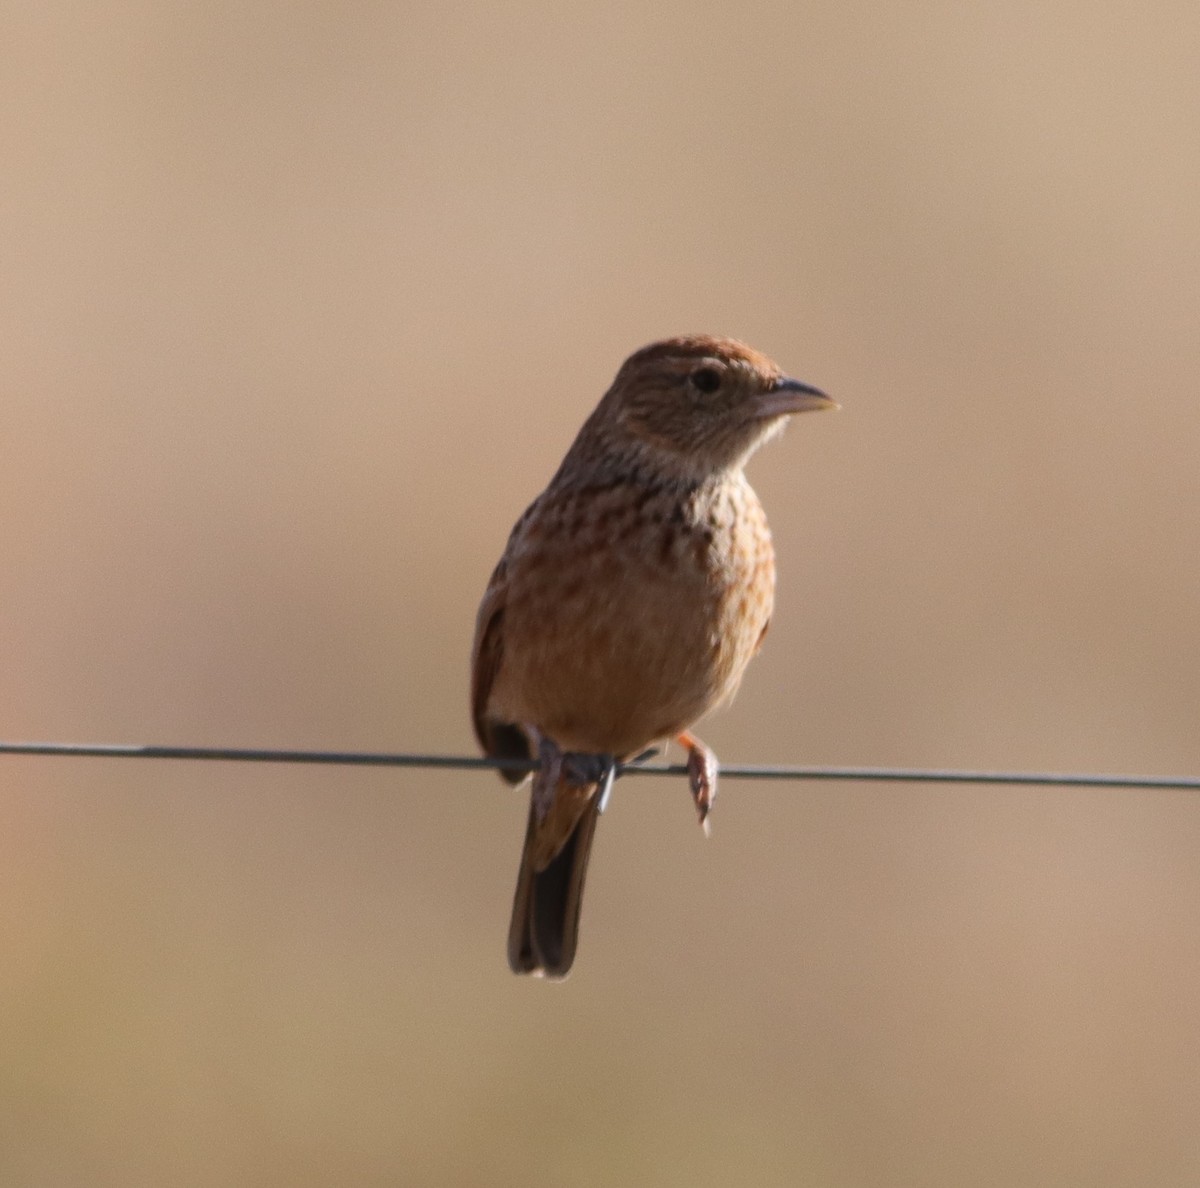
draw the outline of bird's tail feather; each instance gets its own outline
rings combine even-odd
[[[561,979],[568,974],[575,956],[584,883],[601,804],[599,785],[573,786],[560,779],[551,811],[538,821],[536,797],[532,799],[516,889],[508,941],[508,960],[513,972]],[[562,833],[567,833],[563,841],[547,843],[547,833]],[[576,806],[564,831],[562,809],[570,810],[570,806]]]

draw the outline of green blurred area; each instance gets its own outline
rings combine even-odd
[[[740,336],[842,402],[839,416],[803,419],[750,470],[776,533],[780,585],[772,634],[733,707],[701,731],[725,760],[1200,772],[1200,136],[1200,14],[1193,5],[642,6],[118,3],[101,9],[54,0],[5,12],[0,125],[0,408],[0,738],[467,751],[466,664],[476,602],[513,519],[542,485],[625,354],[664,334],[703,331]],[[514,979],[504,964],[505,928],[525,815],[524,796],[483,775],[9,758],[0,763],[0,1181],[7,1185],[456,1185],[1189,1186],[1200,1182],[1200,801],[1179,793],[726,784],[705,844],[683,785],[633,779],[619,786],[596,844],[578,964],[562,987]]]

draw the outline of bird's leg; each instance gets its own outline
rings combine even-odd
[[[525,728],[538,753],[539,765],[533,772],[532,791],[532,801],[535,817],[539,824],[544,820],[553,802],[556,788],[563,770],[564,755],[553,740],[531,726]]]
[[[676,736],[676,740],[687,752],[687,769],[691,791],[695,802],[700,824],[706,836],[710,834],[709,815],[717,792],[718,761],[712,750],[687,730]]]
[[[659,748],[655,747],[649,747],[623,763],[621,767],[633,767],[647,762],[655,757],[659,754]]]

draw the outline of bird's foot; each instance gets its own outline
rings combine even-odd
[[[555,792],[564,768],[565,756],[553,740],[535,730],[531,734],[536,743],[540,766],[533,772],[532,793],[532,802],[535,819],[539,824],[544,821],[553,803]]]
[[[710,834],[709,816],[716,796],[719,765],[714,752],[705,744],[689,732],[678,734],[676,741],[687,751],[687,769],[690,785],[700,824],[706,837]]]
[[[603,813],[607,806],[616,774],[617,766],[615,756],[608,754],[568,753],[563,757],[563,773],[569,782],[578,786],[593,784],[599,784],[599,794],[598,812]]]

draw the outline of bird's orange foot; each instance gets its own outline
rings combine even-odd
[[[700,824],[706,836],[710,835],[710,825],[708,819],[717,793],[718,762],[716,756],[709,747],[689,732],[684,731],[675,739],[687,752],[687,769],[691,791],[695,802]]]

